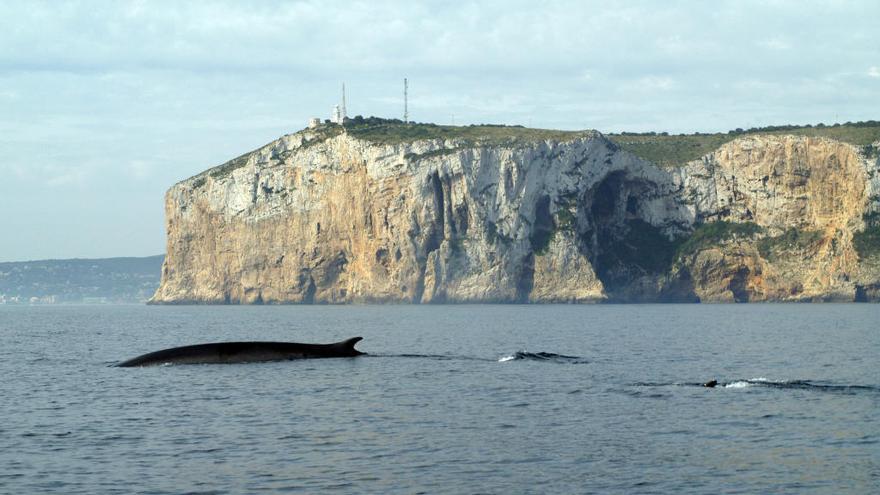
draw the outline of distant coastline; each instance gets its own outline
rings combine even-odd
[[[0,305],[91,304],[143,303],[150,298],[158,287],[164,255],[145,257],[123,257],[88,259],[39,260],[16,262],[0,262]]]

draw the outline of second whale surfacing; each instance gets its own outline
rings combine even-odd
[[[303,343],[262,341],[209,343],[172,348],[145,354],[117,364],[118,367],[138,367],[171,364],[227,364],[305,359],[344,357],[353,357],[365,354],[353,348],[363,337],[354,337],[343,341],[330,344],[307,344]]]

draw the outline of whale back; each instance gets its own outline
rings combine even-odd
[[[134,367],[167,364],[200,364],[241,363],[301,359],[344,357],[353,357],[363,354],[354,347],[363,337],[355,337],[340,342],[329,344],[308,344],[289,342],[269,342],[261,341],[239,342],[224,342],[192,345],[162,350],[142,355],[115,365],[121,367]]]

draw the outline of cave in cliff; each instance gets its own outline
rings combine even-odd
[[[582,243],[611,301],[656,299],[661,296],[656,291],[656,279],[666,273],[671,265],[677,244],[676,240],[648,221],[647,214],[649,206],[644,203],[645,199],[656,195],[656,185],[644,179],[630,177],[621,170],[608,175],[586,194],[584,204],[588,206],[586,212],[589,229],[581,235]]]

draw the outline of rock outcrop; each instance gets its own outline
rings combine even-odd
[[[751,236],[717,243],[680,260],[679,266],[694,282],[694,293],[703,301],[782,301],[819,300],[854,301],[861,286],[875,284],[880,278],[871,257],[860,257],[853,245],[854,234],[866,228],[865,218],[872,212],[880,210],[880,192],[877,160],[866,157],[857,147],[830,139],[788,136],[750,136],[727,143],[714,152],[679,169],[676,182],[682,185],[683,198],[698,224],[713,221],[754,224],[761,228]]]
[[[155,303],[542,302],[653,301],[733,301],[827,299],[839,300],[870,299],[880,293],[880,261],[861,258],[853,247],[853,234],[865,228],[865,216],[880,209],[880,165],[853,146],[825,139],[786,137],[747,137],[728,143],[712,154],[677,169],[662,169],[623,150],[597,132],[575,133],[563,139],[512,138],[500,144],[458,139],[427,139],[383,144],[356,137],[335,125],[284,136],[260,149],[172,186],[166,195],[167,255]],[[723,237],[696,247],[684,240],[712,222],[755,225],[749,234]]]

